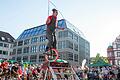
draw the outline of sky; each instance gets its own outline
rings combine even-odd
[[[97,53],[100,53],[102,57],[107,55],[107,51],[106,50],[109,45],[114,41],[116,37],[120,35],[120,0],[51,0],[56,6],[59,11],[61,12],[64,17],[64,18],[77,27],[82,31],[85,37],[90,43],[90,56],[92,57],[96,56]],[[15,39],[26,29],[34,27],[40,25],[44,24],[48,15],[48,0],[0,0],[0,31],[4,31],[10,33]],[[51,4],[49,6],[49,14],[51,14],[51,9],[55,7]],[[58,18],[59,19],[63,18],[59,13]]]

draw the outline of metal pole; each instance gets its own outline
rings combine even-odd
[[[48,15],[49,17],[49,13],[50,5],[50,0],[48,0]]]

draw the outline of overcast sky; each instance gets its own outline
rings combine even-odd
[[[99,52],[102,56],[106,56],[106,49],[115,39],[120,33],[120,0],[50,0],[57,6],[58,10],[60,10],[64,17],[66,19],[81,30],[84,34],[86,38],[90,43],[91,49],[91,56],[95,56],[97,52],[98,54]],[[9,32],[12,36],[16,38],[26,29],[40,25],[44,24],[48,15],[48,0],[0,0],[0,31],[4,31]],[[63,18],[59,13],[58,18],[59,19]],[[50,10],[55,6],[50,5]]]

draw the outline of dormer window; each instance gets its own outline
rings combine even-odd
[[[5,38],[3,37],[0,38],[3,40],[5,40]]]
[[[9,37],[8,39],[7,37],[9,43],[10,42],[11,42]]]

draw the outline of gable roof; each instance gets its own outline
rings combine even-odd
[[[15,39],[8,33],[6,32],[0,31],[0,41],[4,42],[13,43]]]

